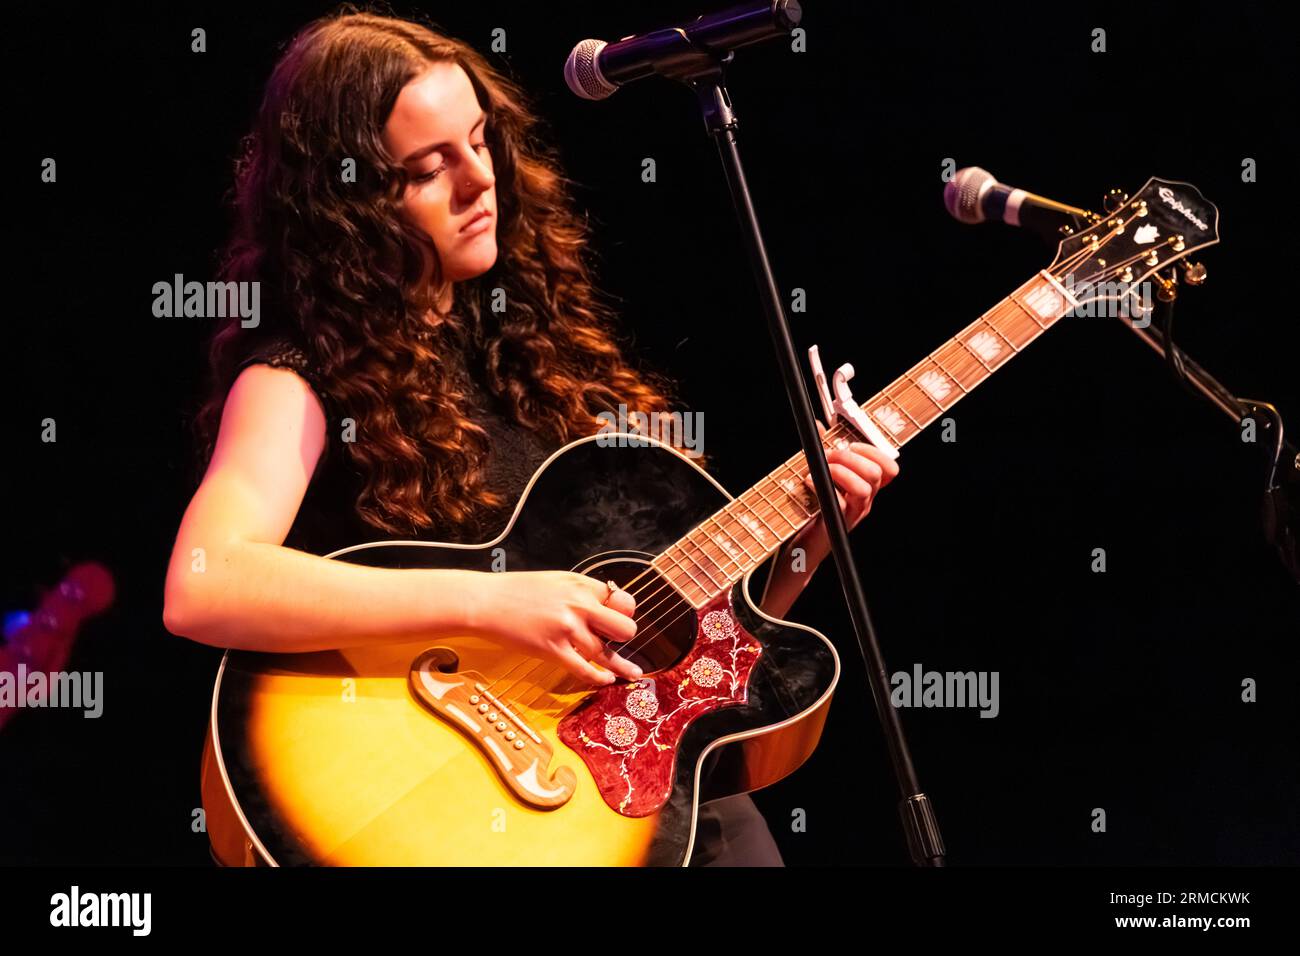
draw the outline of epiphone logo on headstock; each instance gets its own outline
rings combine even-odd
[[[1167,187],[1159,187],[1158,192],[1159,197],[1176,211],[1183,215],[1187,220],[1203,230],[1209,230],[1208,225],[1194,214],[1188,207],[1175,198],[1174,192]]]

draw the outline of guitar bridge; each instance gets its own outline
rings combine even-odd
[[[574,793],[577,777],[571,768],[563,765],[548,777],[548,770],[553,754],[550,744],[538,734],[506,703],[491,693],[487,679],[475,672],[444,671],[440,666],[455,662],[455,656],[446,648],[435,647],[421,653],[412,664],[408,678],[412,692],[423,705],[459,730],[480,748],[503,782],[522,803],[540,809],[553,809],[566,803]]]

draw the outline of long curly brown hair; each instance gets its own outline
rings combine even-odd
[[[273,337],[289,334],[317,368],[323,391],[357,421],[357,441],[342,443],[364,482],[356,511],[369,524],[392,533],[409,533],[441,523],[472,527],[504,502],[482,482],[489,435],[460,410],[465,396],[464,344],[472,326],[483,341],[488,386],[518,423],[561,442],[598,431],[597,413],[621,404],[652,413],[668,409],[669,383],[627,364],[614,338],[612,313],[594,289],[586,254],[587,224],[574,213],[567,181],[523,91],[466,44],[413,22],[349,10],[312,22],[297,35],[274,69],[252,131],[236,164],[234,230],[221,259],[223,281],[260,281],[262,321],[256,330],[241,328],[239,317],[228,319],[215,331],[210,348],[211,391],[196,420],[204,457],[210,456],[226,394],[249,351]],[[446,315],[433,308],[438,292],[419,288],[427,254],[433,256],[435,288],[441,284],[433,242],[399,215],[409,174],[381,144],[381,133],[402,87],[439,61],[463,67],[488,118],[486,133],[498,187],[498,259],[487,274],[456,284],[456,306]],[[346,158],[355,160],[356,182],[345,182],[339,171]],[[488,308],[504,290],[505,312]]]

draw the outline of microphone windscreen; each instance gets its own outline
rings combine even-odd
[[[597,58],[600,53],[608,44],[604,41],[593,39],[586,39],[577,44],[573,49],[565,63],[564,72],[566,84],[574,94],[586,99],[595,100],[603,99],[614,93],[617,87],[605,80],[599,69]]]
[[[968,224],[974,224],[984,221],[985,217],[981,203],[984,193],[998,183],[995,178],[985,170],[978,167],[968,167],[957,171],[953,178],[945,185],[944,194],[945,205],[950,215],[959,221]]]

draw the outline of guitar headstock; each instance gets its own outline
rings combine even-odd
[[[1062,240],[1050,270],[1084,307],[1113,304],[1122,316],[1150,312],[1149,280],[1159,272],[1181,262],[1188,284],[1198,285],[1204,279],[1204,269],[1186,262],[1190,254],[1219,242],[1217,209],[1191,184],[1152,178],[1135,194],[1108,214]]]

